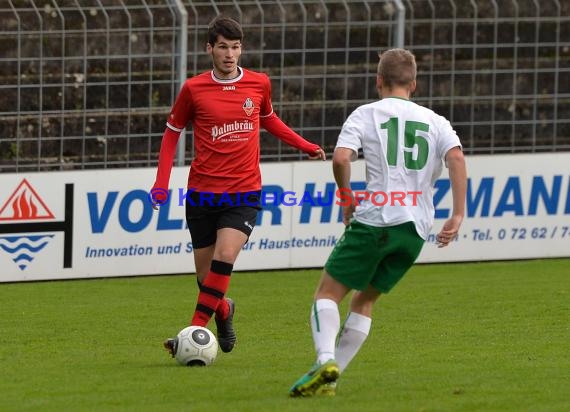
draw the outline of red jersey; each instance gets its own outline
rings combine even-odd
[[[163,139],[155,187],[167,188],[178,135],[188,124],[192,124],[194,136],[195,157],[192,162],[188,180],[188,187],[201,192],[230,193],[261,190],[260,153],[259,135],[261,125],[270,132],[287,143],[311,154],[320,147],[305,140],[290,129],[274,114],[271,101],[271,84],[267,75],[240,68],[238,77],[230,80],[219,79],[215,77],[213,71],[206,72],[187,80],[182,87],[173,106],[167,122],[167,130]],[[173,139],[168,129],[177,133]]]

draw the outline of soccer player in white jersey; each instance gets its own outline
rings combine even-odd
[[[444,163],[448,167],[452,190],[453,206],[451,214],[436,237],[439,247],[446,247],[457,235],[464,216],[467,179],[465,162],[459,138],[448,121],[431,110],[412,102],[410,98],[416,87],[416,64],[414,55],[405,49],[393,49],[381,53],[377,73],[377,86],[381,100],[358,107],[347,119],[340,133],[333,157],[333,170],[343,208],[343,219],[346,229],[326,262],[312,305],[310,319],[317,359],[315,365],[292,386],[289,393],[292,397],[335,394],[337,379],[362,346],[370,330],[373,305],[382,293],[388,293],[414,264],[434,223],[433,186],[442,171]],[[356,160],[358,149],[362,149],[367,171],[367,188],[362,200],[358,205],[350,188],[351,161]],[[348,315],[341,329],[338,304],[354,289]]]

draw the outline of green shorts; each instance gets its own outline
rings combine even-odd
[[[388,227],[377,227],[364,224],[353,220],[339,240],[325,264],[325,268],[332,277],[349,288],[364,291],[370,284],[380,292],[387,293],[393,288],[415,262],[424,244],[424,240],[418,235],[413,222],[407,222],[399,225]]]

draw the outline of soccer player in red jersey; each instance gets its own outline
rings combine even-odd
[[[173,160],[179,136],[189,122],[193,126],[195,154],[188,177],[188,194],[186,200],[186,218],[193,244],[199,294],[191,325],[206,327],[211,317],[215,315],[219,345],[223,352],[231,352],[237,339],[232,322],[235,309],[235,303],[226,295],[234,262],[252,232],[260,205],[261,178],[260,167],[260,126],[286,143],[308,154],[310,159],[326,159],[325,152],[317,145],[309,142],[297,134],[281,121],[272,109],[270,80],[267,75],[242,68],[238,64],[242,49],[243,32],[239,23],[230,18],[219,16],[210,23],[208,30],[207,51],[213,61],[213,69],[186,80],[179,93],[170,113],[162,140],[155,183],[151,191],[154,208],[166,200],[163,194],[168,190]],[[176,337],[165,341],[164,345],[173,357],[176,352]]]

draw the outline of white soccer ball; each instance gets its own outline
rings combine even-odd
[[[216,338],[212,332],[207,328],[196,326],[191,326],[185,328],[178,333],[177,338],[177,342],[175,358],[178,363],[185,366],[207,366],[212,364],[216,359],[218,351],[218,343]]]

